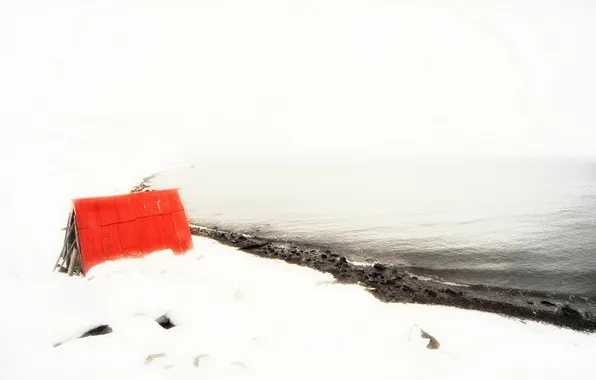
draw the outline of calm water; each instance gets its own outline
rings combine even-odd
[[[190,218],[200,224],[213,224],[291,241],[306,241],[340,249],[354,260],[396,263],[409,267],[415,273],[461,283],[475,283],[585,295],[596,299],[596,161],[559,159],[487,160],[350,160],[310,160],[285,161],[204,162],[191,168],[161,173],[152,181],[154,188],[179,187]]]

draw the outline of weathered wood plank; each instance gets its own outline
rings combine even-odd
[[[78,253],[79,263],[80,272],[83,273],[82,252],[80,247],[80,243],[78,231],[78,227],[76,221],[76,219],[73,219],[74,230],[75,240],[75,246]]]
[[[68,268],[68,273],[67,271],[68,276],[72,276],[74,270],[74,266],[76,258],[77,251],[75,246],[73,244],[72,252],[70,256],[70,260]]]
[[[74,217],[74,213],[71,211],[68,218],[62,249],[54,267],[54,271],[58,268],[62,266],[60,262],[61,259],[63,259],[66,253],[68,239],[69,235],[71,232],[72,224]]]

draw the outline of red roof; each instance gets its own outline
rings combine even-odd
[[[124,258],[140,257],[156,251],[170,249],[177,254],[183,253],[193,248],[190,231],[184,209],[177,190],[159,190],[113,196],[93,198],[74,199],[74,207],[81,250],[83,269],[85,273],[94,266],[106,261]]]

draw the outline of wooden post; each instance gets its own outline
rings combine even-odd
[[[75,210],[73,209],[69,215],[62,249],[54,267],[54,271],[66,272],[70,277],[74,274],[79,275],[83,275],[83,266],[79,239],[76,220]]]
[[[67,252],[67,244],[69,236],[71,232],[73,217],[73,213],[71,210],[71,212],[68,219],[66,229],[62,250],[59,256],[55,265],[54,270],[59,267],[61,266],[60,261],[60,260],[64,258],[64,257]]]
[[[76,219],[73,219],[73,223],[74,229],[73,227],[75,237],[74,242],[75,248],[76,246],[77,256],[77,265],[79,272],[83,273],[82,255],[81,257],[82,253],[80,247],[80,242],[78,232],[78,227],[76,221]]]
[[[68,268],[68,273],[67,271],[68,276],[72,276],[73,271],[76,258],[77,250],[75,246],[73,244],[72,249],[72,251],[70,256],[70,260]]]
[[[73,273],[74,275],[81,276],[83,275],[82,266],[82,259],[80,247],[78,243],[77,241],[75,249],[77,253],[75,256],[74,272]]]

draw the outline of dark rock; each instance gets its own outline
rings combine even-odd
[[[567,305],[566,305],[561,308],[561,312],[562,312],[564,316],[571,318],[580,318],[582,317],[580,312],[574,309]]]
[[[84,338],[86,337],[93,336],[106,335],[113,332],[112,328],[108,325],[101,325],[97,327],[88,331],[82,335],[81,336],[80,338]]]
[[[168,316],[164,314],[160,317],[156,319],[156,322],[163,328],[167,330],[171,329],[171,328],[175,327],[175,324],[173,324]]]
[[[321,258],[326,259],[327,257],[327,255],[326,254],[322,254],[321,257]]]
[[[418,277],[414,276],[410,278],[413,280],[418,280]]]
[[[400,288],[403,288],[401,289],[407,292],[412,292],[413,290],[413,289],[405,285],[404,285]]]
[[[325,250],[324,252],[328,254],[332,253],[331,252],[331,250]]]
[[[252,250],[256,249],[261,248],[268,245],[270,243],[257,243],[255,244],[250,244],[241,248],[243,250]]]
[[[81,335],[78,339],[80,339],[92,336],[96,336],[105,335],[109,334],[113,332],[112,328],[108,325],[100,325],[88,331]],[[53,345],[54,347],[58,347],[67,342],[58,342]]]
[[[434,291],[429,289],[425,289],[425,293],[432,297],[437,297],[437,293]]]
[[[545,300],[541,301],[541,304],[548,306],[556,307],[556,304],[550,302]]]
[[[386,266],[380,263],[375,263],[373,266],[373,268],[377,270],[382,271],[386,270],[387,268]]]
[[[339,257],[338,261],[341,263],[346,263],[347,261],[347,259],[346,258],[342,256],[343,257]]]
[[[457,294],[456,292],[450,289],[445,289],[444,292],[449,295],[452,296],[456,296]]]
[[[527,304],[532,305],[534,305],[534,302],[532,301],[527,301]]]

